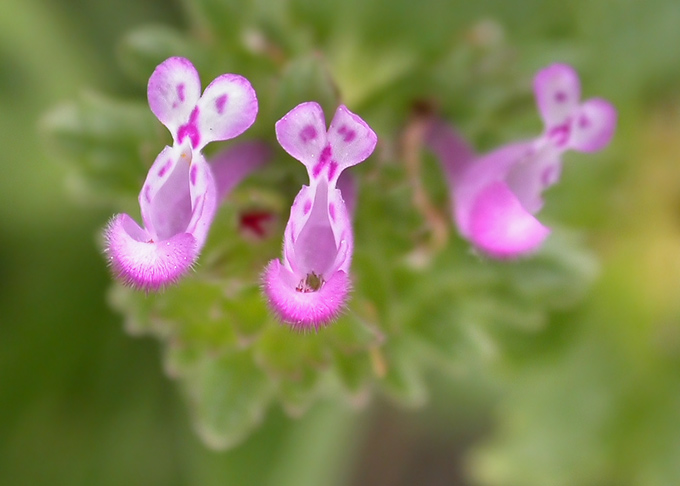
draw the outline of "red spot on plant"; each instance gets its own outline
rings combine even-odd
[[[239,226],[242,231],[248,234],[250,234],[258,238],[265,238],[268,234],[268,228],[275,218],[274,214],[268,211],[260,210],[252,210],[241,213],[240,217]]]

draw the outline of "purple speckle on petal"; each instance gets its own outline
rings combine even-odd
[[[177,87],[177,94],[180,101],[180,102],[184,102],[185,100],[185,85],[184,83],[180,83]]]
[[[218,113],[218,114],[222,114],[223,112],[228,98],[226,94],[224,94],[220,96],[215,100],[215,106]]]
[[[151,188],[148,184],[144,189],[144,196],[147,202],[150,203],[151,203],[151,196],[150,191],[151,193]]]
[[[314,177],[318,177],[322,170],[329,160],[332,154],[330,145],[327,145],[322,151],[319,158],[319,162],[314,166],[312,173]]]
[[[322,151],[320,155],[320,162],[324,164],[329,160],[332,154],[330,145],[327,145]]]
[[[562,91],[559,91],[555,93],[554,98],[556,102],[561,103],[563,103],[568,100],[566,99],[568,98],[566,93]]]
[[[329,166],[328,174],[329,180],[333,179],[337,171],[338,165],[338,163],[332,160]]]
[[[589,127],[590,127],[591,123],[590,119],[586,116],[582,114],[579,118],[578,124],[579,128],[585,129]]]
[[[158,172],[158,177],[162,178],[167,172],[172,164],[172,160],[170,159],[169,158],[163,166],[162,166]]]
[[[312,205],[312,204],[311,200],[307,200],[304,205],[303,212],[304,215],[306,215],[310,212]]]
[[[306,125],[301,131],[299,136],[301,141],[306,144],[307,143],[312,140],[316,138],[317,134],[316,129],[311,125]]]
[[[195,107],[190,116],[188,123],[179,127],[177,134],[177,138],[179,143],[181,144],[185,137],[189,137],[191,141],[193,149],[199,145],[200,141],[200,134],[197,127],[196,123],[199,115],[199,108]]]
[[[548,135],[549,140],[557,147],[563,147],[567,142],[570,136],[571,129],[570,128],[568,120],[567,123],[555,127],[549,130]]]
[[[335,205],[332,203],[330,203],[329,206],[329,213],[331,220],[335,221],[336,216],[335,213]]]
[[[343,135],[343,140],[347,143],[351,142],[356,136],[356,132],[345,125],[342,125],[338,131],[338,132],[342,137]]]
[[[191,185],[196,185],[197,173],[198,169],[197,165],[192,165],[190,172],[190,179]]]

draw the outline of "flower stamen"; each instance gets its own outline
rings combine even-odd
[[[312,272],[308,273],[305,279],[301,279],[296,289],[297,292],[305,293],[314,292],[318,291],[325,283],[324,277],[320,274],[317,275],[313,270]]]

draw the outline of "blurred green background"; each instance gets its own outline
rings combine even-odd
[[[634,1],[397,1],[299,2],[321,32],[366,31],[372,52],[408,50],[407,40],[420,39],[427,45],[488,18],[501,26],[527,76],[548,62],[573,59],[583,72],[584,94],[610,98],[620,110],[619,127],[605,164],[583,159],[576,168],[568,164],[549,216],[583,230],[601,260],[600,276],[583,306],[555,316],[553,326],[520,351],[512,365],[494,369],[491,377],[431,375],[430,403],[419,410],[403,411],[377,399],[364,413],[349,412],[341,404],[323,403],[299,420],[290,420],[275,406],[260,429],[241,446],[225,453],[209,452],[191,431],[185,404],[162,370],[159,346],[154,340],[129,338],[105,301],[110,278],[98,249],[97,234],[112,213],[71,196],[68,171],[51,157],[38,129],[40,118],[52,107],[89,89],[122,97],[140,95],[139,87],[125,78],[115,58],[120,37],[135,27],[151,23],[187,28],[186,3],[158,1],[4,0],[0,6],[0,143],[5,153],[0,181],[0,485],[318,485],[325,484],[390,485],[516,485],[671,486],[680,483],[680,113],[680,3],[672,0]],[[383,46],[381,34],[387,30],[403,33],[404,43]],[[349,79],[350,96],[362,101],[362,92]]]

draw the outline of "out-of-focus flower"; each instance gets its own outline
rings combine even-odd
[[[353,232],[350,213],[346,207],[354,207],[354,200],[346,202],[343,197],[354,199],[353,185],[349,179],[341,187],[346,188],[347,195],[335,186],[343,170],[361,162],[371,155],[377,143],[377,136],[363,120],[343,106],[339,106],[327,132],[323,111],[317,103],[309,102],[298,105],[276,123],[277,140],[287,152],[306,166],[310,179],[310,186],[303,186],[294,201],[284,235],[283,260],[272,260],[263,274],[264,290],[271,308],[281,320],[298,329],[317,328],[334,320],[344,308],[351,285],[349,271],[353,250]]]
[[[555,64],[540,71],[534,79],[534,90],[539,110],[545,126],[543,133],[535,139],[507,145],[485,155],[477,156],[455,130],[439,120],[432,120],[425,142],[439,158],[451,189],[454,218],[462,235],[485,254],[498,258],[513,258],[538,249],[551,231],[533,216],[543,207],[542,191],[559,181],[561,171],[561,155],[569,149],[590,153],[602,149],[611,141],[616,125],[616,111],[610,103],[596,97],[580,103],[580,83],[577,73],[569,65]]]

